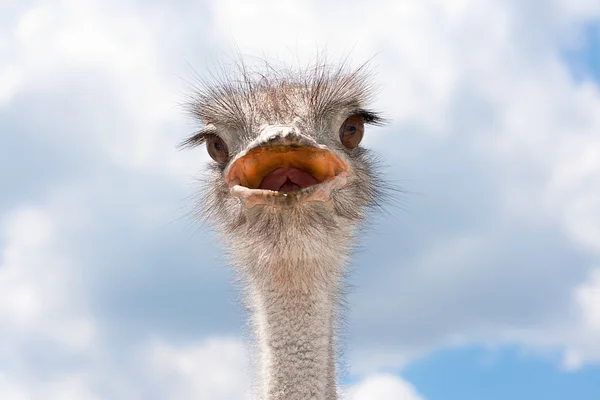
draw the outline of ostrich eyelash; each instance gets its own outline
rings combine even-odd
[[[208,125],[201,129],[193,135],[182,142],[178,147],[179,149],[192,148],[196,147],[204,143],[209,135],[217,135],[217,130],[213,125]]]
[[[363,118],[365,123],[368,124],[378,126],[384,125],[387,123],[386,119],[381,116],[377,113],[373,111],[365,109],[356,109],[348,112],[348,117],[359,116]]]

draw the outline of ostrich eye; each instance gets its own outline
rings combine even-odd
[[[222,163],[226,162],[229,156],[228,150],[226,144],[221,138],[216,135],[209,135],[206,140],[206,144],[208,152],[211,158],[217,162]]]
[[[351,116],[346,119],[340,128],[340,139],[342,143],[346,148],[353,149],[357,147],[361,141],[363,137],[364,133],[364,118],[361,116]]]

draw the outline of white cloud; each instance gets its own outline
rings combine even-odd
[[[155,341],[147,345],[143,351],[142,359],[147,361],[150,366],[151,379],[161,385],[168,398],[182,400],[200,398],[205,398],[213,400],[250,399],[250,382],[248,376],[248,356],[245,348],[239,340],[219,338],[213,338],[201,343],[183,346],[174,346],[169,343]]]
[[[126,167],[164,174],[171,174],[177,178],[188,177],[193,164],[190,155],[176,152],[174,148],[185,132],[183,109],[176,106],[183,100],[185,93],[183,80],[177,75],[192,72],[188,66],[186,70],[179,69],[187,62],[184,54],[180,56],[177,63],[162,59],[168,41],[178,40],[177,30],[171,30],[169,40],[163,38],[165,29],[170,29],[168,16],[151,13],[142,15],[129,5],[107,2],[59,0],[54,2],[38,2],[14,12],[15,22],[0,28],[3,37],[8,37],[8,44],[0,47],[0,105],[7,104],[19,93],[35,93],[56,92],[73,87],[79,88],[71,102],[85,102],[89,96],[101,97],[108,92],[114,106],[109,120],[89,109],[94,120],[84,121],[85,130],[77,131],[79,141],[83,139],[99,150],[103,150],[116,162]],[[52,140],[55,134],[53,127],[45,126],[43,130],[36,132],[37,137]],[[178,137],[172,130],[182,131]],[[69,109],[77,108],[72,104]]]
[[[600,267],[591,271],[587,280],[577,287],[574,291],[574,302],[578,317],[578,324],[571,327],[564,333],[572,339],[567,343],[564,360],[565,367],[569,369],[576,369],[581,367],[586,361],[593,360],[600,360],[600,345],[598,339],[600,336]]]
[[[597,268],[591,273],[588,281],[576,289],[576,300],[581,309],[583,318],[587,326],[593,331],[600,334],[600,268]]]
[[[388,374],[384,375],[382,374],[368,377],[353,387],[349,389],[349,400],[426,400],[420,396],[411,384],[394,375]]]
[[[51,380],[40,381],[34,376],[12,372],[0,374],[0,395],[3,399],[18,400],[24,399],[41,400],[120,399],[145,399],[149,398],[183,400],[202,398],[211,400],[250,399],[251,391],[246,369],[247,358],[245,349],[241,342],[228,339],[217,338],[178,347],[157,340],[139,345],[128,369],[115,365],[110,365],[98,368],[102,363],[61,373]]]
[[[16,344],[9,339],[18,339],[18,332],[29,334],[34,332],[60,344],[84,349],[92,340],[94,333],[93,323],[76,305],[72,305],[69,296],[76,293],[64,279],[68,277],[75,278],[68,259],[56,251],[53,237],[58,234],[52,214],[44,210],[33,208],[18,209],[5,217],[3,233],[6,243],[0,257],[0,318],[1,324],[12,328],[1,332],[0,336],[9,335],[1,341],[0,350],[6,346],[6,351]]]
[[[4,399],[19,400],[28,400],[29,398],[27,395],[26,391],[22,390],[18,387],[15,384],[11,379],[4,374],[0,374],[0,397]]]
[[[28,206],[8,214],[3,221],[2,235],[5,245],[0,255],[0,326],[4,327],[0,332],[0,356],[3,360],[0,378],[0,394],[6,399],[32,398],[59,399],[74,399],[91,398],[76,373],[65,374],[55,379],[40,378],[34,384],[30,380],[44,368],[35,364],[36,356],[43,360],[45,351],[60,353],[66,357],[78,353],[95,354],[92,345],[95,339],[94,321],[80,305],[72,300],[77,291],[72,285],[77,286],[70,259],[56,249],[55,237],[60,233],[53,213],[48,210]],[[43,343],[51,348],[30,348]]]
[[[84,297],[73,288],[78,286],[75,260],[59,251],[61,244],[57,241],[74,222],[75,209],[63,210],[29,207],[10,212],[3,220],[1,235],[4,244],[0,259],[0,333],[0,398],[13,400],[26,399],[62,400],[103,399],[110,392],[110,398],[146,398],[160,394],[159,398],[180,399],[203,398],[219,400],[248,398],[247,356],[241,341],[218,338],[196,343],[177,345],[162,340],[142,341],[131,349],[130,362],[122,367],[110,356],[111,350],[106,348],[106,337],[97,334],[95,319],[87,313]],[[64,359],[79,358],[78,362],[64,365]],[[44,362],[51,362],[51,371],[45,371]]]

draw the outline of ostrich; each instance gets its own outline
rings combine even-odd
[[[225,74],[214,82],[203,81],[196,87],[189,103],[190,112],[200,121],[202,128],[182,143],[182,147],[192,147],[205,143],[211,159],[198,211],[201,216],[216,226],[228,248],[231,261],[245,285],[245,297],[251,311],[251,321],[259,351],[260,398],[267,400],[334,400],[338,398],[336,375],[337,346],[336,341],[344,274],[349,256],[356,243],[357,230],[368,209],[379,204],[384,186],[378,179],[376,164],[369,151],[360,145],[366,125],[382,123],[381,117],[367,106],[374,93],[366,64],[356,69],[319,63],[310,67],[297,69],[279,68],[267,64],[266,68],[253,70],[241,63],[234,74]]]

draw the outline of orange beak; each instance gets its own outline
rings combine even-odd
[[[239,185],[251,189],[258,189],[265,176],[276,169],[294,167],[305,171],[315,178],[318,184],[332,179],[350,169],[349,165],[334,153],[328,150],[314,147],[298,146],[273,146],[271,147],[260,147],[252,150],[234,162],[227,173],[226,179],[229,186]]]
[[[251,206],[259,204],[282,206],[292,206],[300,202],[315,201],[327,201],[331,199],[331,192],[346,185],[350,169],[349,164],[336,154],[326,149],[308,146],[288,145],[267,146],[253,149],[233,162],[226,174],[226,180],[232,194],[245,200],[247,205]],[[284,184],[280,186],[282,174],[291,176],[290,180],[298,180],[294,182],[287,182],[292,184],[292,189]],[[278,179],[279,183],[272,183]]]

